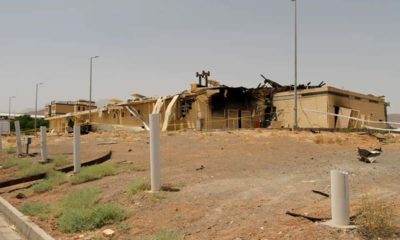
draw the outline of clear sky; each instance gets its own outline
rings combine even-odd
[[[211,78],[230,86],[256,87],[261,80],[260,73],[283,84],[290,84],[293,80],[293,39],[294,3],[289,0],[128,0],[91,0],[20,0],[0,0],[0,111],[8,111],[8,96],[15,95],[12,110],[19,111],[34,107],[35,82],[44,82],[39,91],[39,103],[41,107],[52,100],[74,100],[89,97],[89,57],[97,55],[101,56],[93,63],[94,100],[116,98],[125,99],[132,93],[141,93],[148,96],[158,96],[176,93],[189,88],[189,84],[196,81],[195,71],[211,70]],[[359,92],[385,96],[391,104],[389,112],[400,112],[400,0],[298,0],[299,46],[299,83],[326,81],[328,85]]]

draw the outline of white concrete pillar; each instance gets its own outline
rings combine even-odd
[[[18,155],[22,155],[23,153],[22,145],[21,134],[20,125],[19,121],[15,121],[14,123],[16,136],[17,147],[17,151]]]
[[[80,172],[79,171],[81,167],[80,156],[80,126],[78,125],[74,125],[73,130],[73,157],[74,169],[74,173]]]
[[[42,163],[46,163],[47,161],[47,135],[46,128],[45,126],[41,126],[40,129],[40,137],[41,155],[41,161]]]
[[[152,192],[159,191],[161,188],[160,177],[160,123],[159,114],[150,114],[149,119],[150,117],[150,157],[151,179],[151,190]]]
[[[350,215],[349,196],[348,173],[344,171],[335,170],[331,170],[331,207],[332,219],[331,224],[337,226],[344,226],[349,225],[350,221]]]

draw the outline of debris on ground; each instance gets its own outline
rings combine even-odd
[[[19,192],[16,196],[17,199],[25,199],[26,197],[26,195],[25,194],[20,192],[20,194]]]
[[[329,194],[316,190],[312,190],[312,192],[318,194],[322,196],[330,198],[329,197],[331,196]]]
[[[17,231],[17,229],[15,225],[10,225],[10,227],[13,231]]]
[[[382,153],[382,149],[380,148],[376,148],[372,150],[364,149],[362,149],[358,147],[358,153],[360,157],[360,159],[358,160],[368,163],[373,163],[376,161],[376,157],[377,157]]]
[[[315,222],[319,222],[329,220],[329,218],[325,218],[311,217],[305,215],[292,212],[288,211],[285,213],[290,216],[295,217],[303,218],[310,221]]]
[[[172,192],[179,192],[180,190],[180,189],[167,184],[162,186],[161,187],[161,191]]]
[[[196,168],[196,171],[203,170],[205,168],[202,164],[199,168]]]
[[[310,133],[316,134],[320,133],[320,130],[313,129],[309,130],[312,132]]]

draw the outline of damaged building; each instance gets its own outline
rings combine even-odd
[[[149,113],[160,113],[161,130],[200,129],[210,130],[215,129],[267,128],[292,128],[294,120],[294,85],[283,85],[263,77],[263,82],[254,88],[236,87],[229,87],[221,84],[217,81],[209,79],[210,73],[204,71],[196,74],[198,82],[191,85],[191,89],[175,95],[165,96],[158,98],[148,98],[139,94],[134,94],[132,99],[122,102],[110,103],[104,107],[91,110],[92,125],[94,129],[113,129],[117,128],[134,129],[148,129],[149,119]],[[363,94],[327,86],[322,82],[317,85],[306,84],[297,86],[298,91],[298,127],[303,128],[324,128],[328,129],[341,128],[364,128],[368,127],[381,128],[387,128],[386,103],[384,97]],[[64,132],[69,130],[74,123],[87,124],[89,117],[89,110],[73,111],[65,114],[48,116],[51,132]]]

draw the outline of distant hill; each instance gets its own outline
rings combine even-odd
[[[395,113],[397,114],[388,114],[388,121],[391,122],[399,122],[400,124],[400,113]],[[392,125],[392,127],[396,128],[400,128],[400,125]]]

